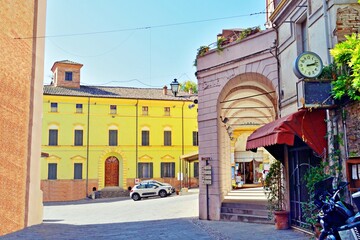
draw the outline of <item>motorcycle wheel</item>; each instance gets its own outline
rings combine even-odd
[[[341,240],[339,233],[336,232],[336,233],[328,235],[330,234],[326,233],[328,232],[322,231],[318,239],[319,240]]]

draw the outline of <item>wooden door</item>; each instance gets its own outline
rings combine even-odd
[[[107,158],[105,162],[105,186],[119,186],[119,161],[116,157],[112,156],[108,158]]]

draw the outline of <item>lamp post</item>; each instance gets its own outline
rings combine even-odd
[[[177,81],[177,79],[174,79],[173,82],[170,83],[172,93],[176,98],[176,96],[179,91],[180,84]],[[185,102],[183,103],[182,112],[182,155],[184,155],[184,115],[183,110]],[[180,175],[179,173],[180,181],[180,190],[182,187],[182,161],[181,156],[179,160],[180,162]]]
[[[171,90],[175,97],[176,97],[176,96],[179,91],[179,87],[180,85],[177,81],[177,79],[174,79],[172,83],[171,81]]]

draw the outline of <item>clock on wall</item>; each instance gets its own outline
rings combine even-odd
[[[321,73],[323,68],[323,64],[321,59],[316,53],[307,51],[300,54],[296,59],[294,63],[293,70],[295,74],[298,78],[314,78],[318,77]]]

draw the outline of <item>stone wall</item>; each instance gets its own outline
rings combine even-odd
[[[352,157],[360,157],[360,103],[359,101],[348,105],[345,107],[346,115],[346,122],[347,134],[348,146],[349,156]]]

